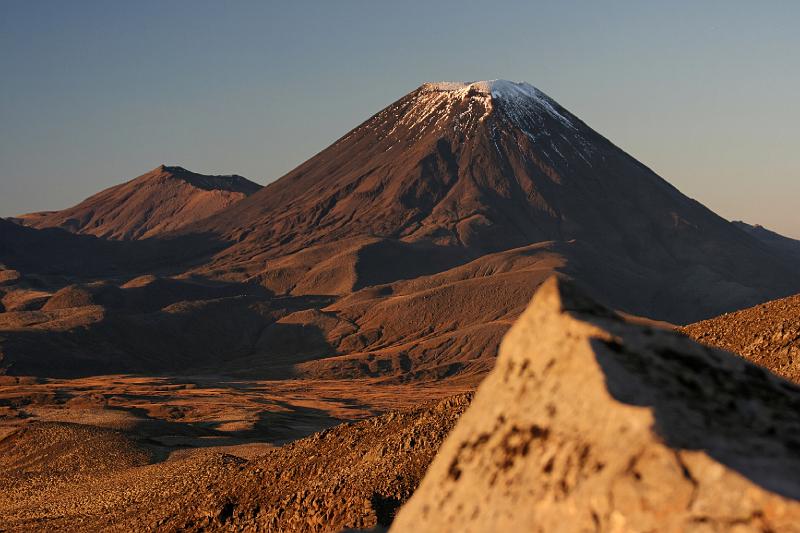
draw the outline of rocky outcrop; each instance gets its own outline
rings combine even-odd
[[[332,532],[389,526],[398,507],[408,499],[418,485],[441,443],[469,404],[472,394],[465,393],[416,407],[334,427],[249,458],[224,453],[238,447],[180,450],[164,460],[164,448],[149,439],[134,438],[121,432],[78,424],[31,423],[4,439],[0,425],[0,496],[0,530],[97,531],[223,532],[234,531],[293,532]]]
[[[800,388],[732,354],[706,348],[674,332],[633,325],[583,296],[573,285],[551,277],[504,339],[496,366],[477,391],[474,401],[443,445],[415,494],[398,514],[392,532],[455,531],[798,531],[800,514]]]
[[[685,326],[681,331],[698,342],[714,347],[731,351],[753,362],[765,367],[776,374],[800,384],[800,294],[766,303]]]
[[[281,532],[332,532],[386,527],[390,524],[398,507],[411,496],[443,441],[471,400],[471,394],[467,393],[423,405],[408,411],[397,411],[355,423],[343,424],[282,447],[255,460],[242,471],[217,482],[203,495],[191,494],[179,505],[180,511],[174,512],[164,507],[163,512],[167,517],[158,524],[161,531],[250,531]]]

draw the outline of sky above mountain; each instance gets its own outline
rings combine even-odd
[[[796,30],[800,7],[794,2],[674,2],[663,7],[643,2],[297,2],[242,2],[158,1],[37,2],[6,0],[0,10],[0,216],[70,206],[98,190],[129,179],[163,162],[210,174],[238,173],[261,183],[273,181],[394,100],[426,81],[506,78],[530,82],[683,191],[728,218],[760,223],[792,237],[800,237],[796,201],[800,194],[800,109],[795,98],[800,89],[800,39]]]

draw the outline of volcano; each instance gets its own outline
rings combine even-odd
[[[130,181],[104,190],[70,208],[58,211],[32,213],[16,217],[22,224],[37,228],[61,228],[74,233],[87,234],[109,239],[132,240],[152,237],[206,217],[231,205],[259,190],[261,186],[241,176],[236,175],[222,176],[197,174],[181,167],[160,165],[156,168]]]
[[[426,83],[383,110],[280,179],[246,199],[202,221],[184,227],[183,232],[208,232],[233,245],[215,255],[203,270],[218,275],[253,276],[278,293],[312,293],[345,295],[361,288],[439,273],[501,252],[511,262],[533,255],[559,255],[560,272],[587,282],[604,302],[628,312],[684,323],[796,291],[800,286],[795,262],[688,197],[591,128],[544,93],[529,84],[496,80],[467,83]],[[525,247],[540,244],[536,253]]]

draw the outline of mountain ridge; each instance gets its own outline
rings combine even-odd
[[[12,218],[16,222],[39,229],[43,228],[56,227],[75,233],[86,234],[108,239],[133,240],[153,237],[206,217],[235,203],[259,190],[261,186],[239,175],[204,175],[191,172],[180,166],[163,165],[124,183],[107,188],[69,208],[57,211],[31,213]]]

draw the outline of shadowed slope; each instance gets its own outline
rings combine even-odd
[[[796,260],[800,260],[800,240],[789,238],[768,229],[760,225],[751,225],[741,221],[732,221],[734,225],[756,238],[772,249],[778,252],[786,255]]]
[[[183,272],[188,266],[203,259],[211,251],[227,246],[212,235],[194,234],[168,239],[150,239],[138,241],[112,241],[89,235],[73,234],[58,228],[37,229],[19,225],[4,219],[0,219],[0,269],[17,271],[24,274],[47,276],[67,280],[108,280],[116,277],[143,274],[158,274]]]

